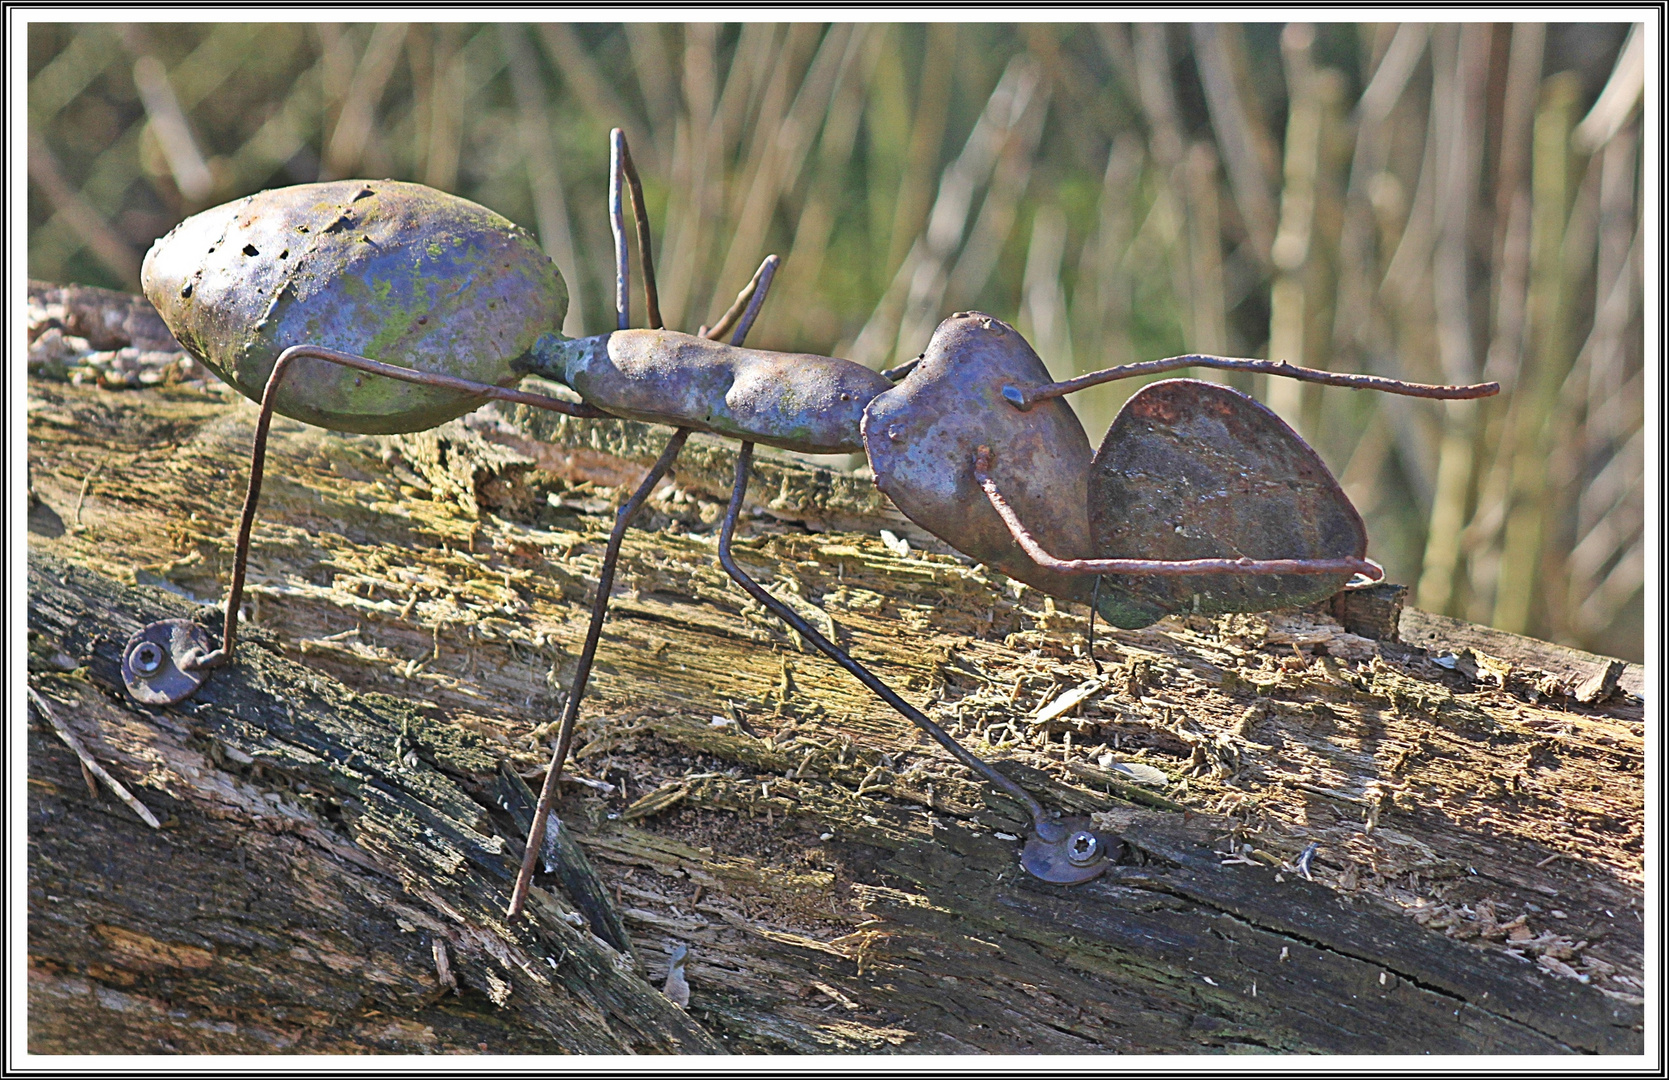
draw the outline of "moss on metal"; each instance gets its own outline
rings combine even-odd
[[[401,182],[349,180],[265,191],[203,212],[183,222],[153,246],[142,267],[145,291],[182,345],[244,394],[259,401],[274,362],[285,348],[303,344],[321,345],[390,363],[505,386],[518,378],[511,365],[542,334],[561,324],[567,308],[567,287],[532,235],[482,206],[423,186]],[[425,429],[479,407],[479,397],[378,378],[309,358],[280,391],[279,413],[335,430],[385,434]]]

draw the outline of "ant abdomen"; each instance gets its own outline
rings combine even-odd
[[[275,361],[286,346],[316,342],[391,364],[498,386],[512,385],[520,376],[510,364],[567,313],[567,287],[532,235],[483,206],[421,185],[391,181],[350,180],[269,190],[196,214],[153,244],[140,275],[146,294],[180,342],[210,369],[251,399],[259,401]],[[366,379],[350,369],[308,357],[277,394],[276,412],[333,430],[383,434],[425,430],[482,405],[480,395],[386,379]]]

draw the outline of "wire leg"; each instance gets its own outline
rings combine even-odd
[[[769,292],[776,271],[780,263],[779,257],[771,253],[762,262],[755,276],[757,285],[738,323],[731,344],[741,346],[755,321]]]
[[[621,508],[607,545],[586,638],[561,719],[557,744],[538,800],[523,862],[514,887],[508,915],[513,918],[521,910],[543,840],[545,824],[572,740],[573,732],[599,641],[623,538],[627,529],[654,488],[670,468],[691,431],[681,427],[675,431],[659,458],[631,497]]]
[[[266,447],[277,389],[289,367],[289,357],[283,357],[274,367],[264,391],[252,445],[249,477],[236,540],[231,582],[225,607],[221,647],[197,659],[194,666],[201,670],[220,666],[229,662],[235,650],[238,615],[245,583],[252,528],[263,482]]]
[[[570,749],[575,725],[598,645],[622,542],[627,529],[658,482],[668,471],[690,433],[690,429],[680,427],[674,433],[659,458],[631,497],[620,509],[606,548],[587,634],[561,719],[557,743],[541,790],[521,867],[513,889],[507,915],[513,918],[521,912],[543,842],[546,821],[554,799],[562,769]]]
[[[231,583],[226,604],[221,647],[188,662],[196,670],[215,668],[229,662],[235,649],[238,612],[245,583],[252,527],[263,481],[266,446],[277,393],[295,362],[301,359],[316,359],[407,382],[476,394],[484,397],[526,404],[578,416],[599,416],[603,414],[591,407],[447,375],[423,372],[321,347],[303,345],[287,349],[276,359],[264,388],[251,453],[250,474],[236,542]]]
[[[611,152],[610,159],[609,216],[614,250],[616,274],[615,301],[617,317],[617,329],[626,330],[630,324],[629,305],[629,255],[624,223],[623,202],[623,171],[627,153],[625,137],[622,129],[616,128],[610,132]]]
[[[768,291],[779,261],[773,253],[764,259],[749,282],[738,294],[736,299],[713,327],[700,329],[700,336],[712,339],[719,339],[741,320],[747,310],[752,310],[757,316],[758,306],[755,302],[756,297],[762,302],[761,291]],[[753,320],[749,318],[740,333],[745,335]],[[733,340],[733,344],[740,344],[740,338]]]
[[[1023,523],[989,474],[992,457],[990,447],[980,446],[974,458],[974,476],[993,508],[1004,522],[1019,547],[1039,566],[1062,574],[1121,574],[1177,576],[1224,573],[1253,575],[1294,574],[1317,575],[1355,572],[1375,582],[1383,578],[1383,568],[1370,560],[1354,556],[1323,559],[1282,559],[1210,558],[1186,560],[1160,560],[1113,558],[1085,559],[1061,559],[1048,552]]]
[[[664,326],[660,312],[653,256],[650,225],[641,182],[623,132],[615,128],[611,135],[618,140],[619,161],[632,196],[635,224],[643,270],[647,325],[653,330]],[[619,204],[611,201],[611,209]],[[616,190],[611,187],[611,199]],[[623,234],[623,223],[620,227]]]
[[[928,734],[957,760],[1021,803],[1032,816],[1034,828],[1045,825],[1048,819],[1042,806],[1029,792],[965,748],[926,715],[907,702],[859,662],[824,636],[802,617],[769,593],[742,570],[733,558],[731,548],[736,525],[749,481],[753,443],[743,442],[738,456],[732,497],[722,526],[719,547],[719,559],[726,572],[752,597],[789,625],[807,641],[850,673],[884,701]]]

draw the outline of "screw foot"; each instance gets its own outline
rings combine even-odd
[[[1119,845],[1118,837],[1096,831],[1090,819],[1083,817],[1068,817],[1043,823],[1033,829],[1022,851],[1021,864],[1027,872],[1040,880],[1060,884],[1079,884],[1101,875],[1111,863],[1109,856],[1117,852]]]
[[[171,705],[190,697],[207,678],[210,669],[196,667],[190,661],[208,654],[212,650],[207,634],[197,623],[182,619],[170,619],[151,623],[137,631],[127,642],[123,651],[122,674],[127,690],[135,700],[147,705]]]

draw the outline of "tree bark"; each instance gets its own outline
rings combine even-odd
[[[519,920],[503,917],[530,809],[583,629],[613,508],[665,438],[644,426],[489,411],[416,437],[346,436],[275,422],[240,651],[187,703],[155,710],[126,697],[117,665],[128,634],[155,617],[196,617],[215,633],[243,484],[254,409],[147,344],[158,385],[121,392],[62,380],[100,367],[72,341],[33,367],[30,390],[29,731],[29,1048],[33,1053],[548,1052],[1027,1052],[1642,1053],[1643,677],[1640,668],[1383,605],[1376,620],[1405,639],[1359,637],[1376,619],[1352,608],[1168,621],[1141,632],[1099,630],[1100,675],[1082,655],[1083,617],[963,560],[906,524],[864,478],[778,456],[760,461],[737,557],[759,579],[1050,806],[1103,815],[1128,852],[1102,879],[1067,889],[1030,880],[1016,865],[1025,816],[746,599],[716,565],[714,538],[735,450],[697,437],[628,540],[560,812],[565,849]],[[677,946],[686,946],[687,1008],[662,993]],[[145,806],[157,829],[111,792],[112,782]],[[39,289],[35,342],[53,320]]]

